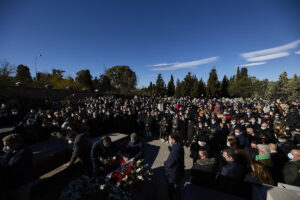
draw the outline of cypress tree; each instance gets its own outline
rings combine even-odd
[[[228,94],[229,81],[226,76],[227,75],[224,75],[221,85],[221,90],[220,92],[222,97],[226,97],[230,96]]]
[[[156,82],[155,93],[160,96],[164,96],[165,94],[165,83],[163,79],[161,74],[158,74],[158,76]]]
[[[213,68],[210,73],[209,76],[208,83],[207,81],[207,86],[208,96],[211,97],[218,97],[219,95],[219,89],[218,87],[219,83],[217,73],[215,68]]]
[[[174,96],[175,92],[175,88],[173,76],[172,74],[171,77],[167,87],[167,94],[169,97]]]

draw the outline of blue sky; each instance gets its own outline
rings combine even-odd
[[[287,71],[289,76],[300,73],[300,1],[296,0],[248,0],[202,0],[177,1],[155,0],[105,0],[101,1],[91,0],[79,1],[33,0],[0,0],[0,60],[5,59],[15,65],[24,64],[30,67],[32,74],[34,74],[34,62],[36,55],[41,54],[37,62],[38,71],[49,72],[54,68],[66,70],[65,75],[75,76],[76,72],[82,69],[89,69],[94,77],[103,73],[104,69],[117,65],[128,65],[138,74],[138,87],[147,86],[151,80],[155,82],[158,73],[162,73],[164,80],[168,81],[172,72],[175,79],[182,80],[189,71],[206,81],[212,67],[216,68],[220,80],[224,74],[231,76],[236,73],[237,65],[248,67],[249,74],[261,79],[276,80],[282,71]]]

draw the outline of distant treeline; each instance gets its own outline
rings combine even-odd
[[[215,67],[211,70],[207,84],[189,71],[181,82],[178,78],[175,85],[173,76],[172,74],[167,85],[159,73],[155,83],[151,81],[147,88],[137,89],[137,78],[135,72],[132,71],[129,66],[124,65],[111,67],[98,77],[93,78],[88,69],[78,71],[75,78],[70,76],[64,77],[65,71],[58,69],[52,69],[52,73],[46,73],[38,72],[34,78],[32,78],[29,67],[21,64],[16,67],[5,60],[0,62],[0,89],[14,85],[22,87],[46,87],[56,89],[87,90],[97,91],[102,93],[125,94],[133,94],[149,96],[173,96],[177,98],[187,96],[194,98],[205,97],[251,97],[267,99],[281,99],[285,100],[300,101],[300,77],[295,74],[289,79],[286,72],[282,72],[277,81],[270,81],[267,79],[259,80],[253,76],[249,76],[247,68],[237,68],[237,74],[228,78],[225,74],[220,82]]]

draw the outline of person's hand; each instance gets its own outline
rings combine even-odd
[[[123,159],[126,163],[128,160],[128,158],[127,157],[123,157]]]
[[[62,166],[66,167],[69,167],[70,165],[71,164],[67,163]]]

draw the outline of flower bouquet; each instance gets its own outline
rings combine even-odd
[[[99,159],[101,164],[100,165],[99,171],[101,172],[100,175],[101,176],[105,176],[109,173],[115,170],[121,165],[119,160],[115,157],[116,156],[110,158],[104,159],[101,157]]]
[[[144,181],[151,180],[150,176],[153,174],[148,168],[148,164],[144,164],[144,160],[132,161],[129,162],[119,161],[112,159],[116,161],[108,160],[103,160],[103,163],[111,164],[116,162],[117,164],[123,163],[118,169],[110,173],[105,177],[99,177],[99,179],[91,179],[86,176],[82,176],[70,183],[66,190],[62,192],[62,193],[59,199],[62,200],[79,200],[77,199],[86,200],[102,199],[113,200],[128,200],[132,199],[132,194],[136,189],[137,186]]]
[[[137,183],[143,182],[149,180],[151,180],[150,176],[153,174],[149,169],[147,169],[148,164],[144,164],[144,160],[138,160],[137,162],[133,162],[133,161],[126,163],[122,165],[120,170],[118,171],[113,172],[106,177],[102,182],[99,189],[103,191],[103,192],[107,194],[107,199],[131,199],[131,195],[137,185]]]

